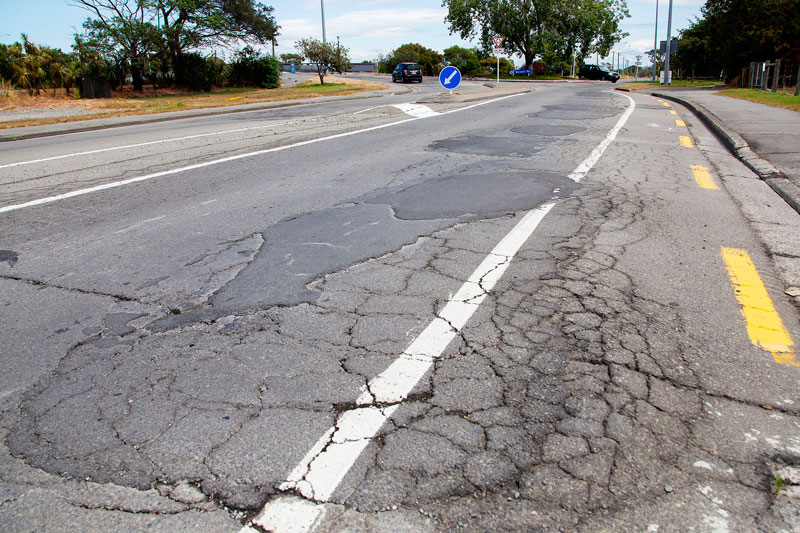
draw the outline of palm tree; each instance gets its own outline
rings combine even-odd
[[[28,90],[28,94],[31,96],[33,95],[33,91],[31,83],[31,76],[27,66],[23,63],[18,63],[14,65],[14,84],[18,87],[23,88]]]

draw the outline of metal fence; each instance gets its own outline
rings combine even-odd
[[[758,88],[775,92],[779,89],[786,89],[787,87],[800,86],[800,61],[794,60],[791,57],[786,59],[777,59],[771,62],[767,61],[763,62],[755,62],[751,63],[749,68],[743,69],[741,80],[741,87],[748,88]]]

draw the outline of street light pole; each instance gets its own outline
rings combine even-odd
[[[321,4],[322,26],[322,41],[324,45],[326,42],[325,18],[324,7],[324,0],[321,0]]]
[[[652,76],[652,81],[655,82],[656,78],[656,51],[658,48],[657,34],[658,22],[658,14],[659,4],[658,0],[656,0],[656,7],[655,28],[654,41],[652,61],[653,64],[652,69],[653,69]]]
[[[673,0],[669,1],[668,21],[668,25],[666,46],[665,67],[665,75],[664,84],[671,85],[670,66],[671,42],[671,30],[672,14]]]

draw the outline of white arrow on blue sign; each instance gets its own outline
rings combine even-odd
[[[460,84],[461,78],[461,73],[456,67],[452,66],[447,66],[440,72],[439,79],[441,85],[446,89],[451,90],[455,88]]]

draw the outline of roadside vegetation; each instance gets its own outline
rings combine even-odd
[[[781,91],[775,93],[754,89],[727,89],[719,92],[718,94],[734,98],[742,99],[777,107],[789,109],[800,112],[800,97],[794,96],[793,92]]]
[[[0,44],[0,109],[19,104],[21,90],[31,97],[74,98],[162,96],[166,93],[216,92],[238,88],[277,89],[280,85],[282,63],[310,63],[316,65],[320,85],[326,85],[326,72],[345,72],[351,64],[346,47],[309,38],[296,41],[294,52],[281,55],[281,62],[262,50],[276,41],[280,31],[271,8],[253,0],[75,0],[73,4],[89,13],[69,52],[32,42],[24,32],[14,44]],[[506,56],[499,59],[500,79],[556,80],[569,77],[573,69],[607,56],[628,35],[621,31],[620,22],[629,15],[625,0],[598,2],[594,0],[521,0],[514,2],[443,0],[449,32],[477,43],[472,49],[454,45],[440,52],[418,43],[406,43],[375,58],[380,73],[390,73],[399,62],[417,62],[426,76],[437,76],[446,65],[455,65],[466,78],[498,76],[498,62],[492,38],[502,34],[505,53],[525,59],[517,68]],[[781,87],[795,84],[800,61],[800,10],[796,9],[797,0],[773,0],[757,3],[740,0],[706,0],[701,17],[679,32],[678,52],[670,56],[674,87],[704,86],[724,82],[730,87],[744,86],[750,62],[781,59]],[[648,80],[629,80],[633,76],[649,77],[653,69],[631,66],[619,70],[625,87],[643,89],[655,87]],[[793,109],[790,94],[785,97],[760,96],[762,100]],[[659,72],[663,68],[664,56],[656,50],[647,52]],[[515,68],[530,70],[530,75],[510,75]],[[224,55],[209,50],[226,50]]]
[[[82,100],[79,105],[85,110],[92,112],[91,118],[106,118],[186,110],[224,107],[265,102],[275,102],[335,95],[347,95],[370,91],[386,89],[385,84],[328,76],[324,86],[311,80],[293,86],[274,89],[230,89],[207,93],[193,93],[163,94],[156,96],[117,97],[110,99]],[[21,94],[16,100],[19,108],[39,106],[44,102],[49,108],[72,107],[76,105],[75,100],[45,96],[31,98]],[[87,115],[77,116],[0,122],[0,129],[67,122],[86,119]]]

